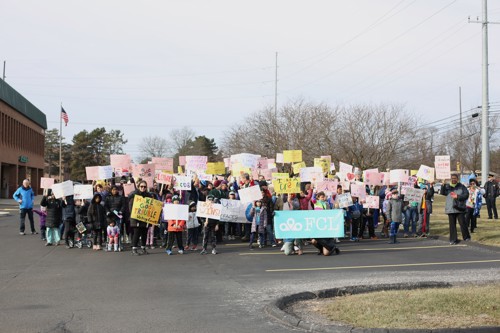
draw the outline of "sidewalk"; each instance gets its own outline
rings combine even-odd
[[[0,217],[1,217],[18,214],[20,213],[17,210],[19,206],[14,199],[8,198],[4,199],[0,199]],[[42,197],[42,195],[40,195],[35,197],[34,204],[34,208],[39,207]]]

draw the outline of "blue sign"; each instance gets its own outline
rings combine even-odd
[[[283,239],[321,238],[325,238],[344,237],[344,210],[340,209],[334,209],[332,210],[314,210],[300,211],[296,210],[290,211],[275,211],[274,222],[274,229],[276,238]]]

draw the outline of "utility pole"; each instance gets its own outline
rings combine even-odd
[[[277,102],[278,80],[278,52],[276,52],[275,67],[275,102],[274,107],[275,115],[275,119],[277,122]]]
[[[481,134],[481,148],[482,152],[481,157],[481,182],[483,185],[487,181],[490,169],[489,162],[490,158],[489,141],[489,91],[488,68],[488,24],[499,24],[500,22],[489,22],[487,12],[487,0],[483,0],[482,5],[482,20],[471,21],[474,23],[482,23],[482,91]]]
[[[6,67],[6,61],[4,61],[3,66],[3,81],[5,81],[6,75],[5,77]]]
[[[463,137],[463,132],[462,113],[462,105],[461,92],[461,88],[459,85],[459,101],[460,121],[460,137],[458,149],[459,157],[458,161],[459,165],[458,170],[460,174],[461,177],[462,175],[462,169],[463,171],[462,164],[462,149],[463,141],[462,143]]]

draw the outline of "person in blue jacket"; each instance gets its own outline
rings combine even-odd
[[[27,214],[29,220],[32,234],[38,234],[34,227],[33,210],[33,204],[35,195],[30,185],[30,181],[28,179],[24,179],[21,187],[19,187],[13,195],[14,200],[15,200],[19,203],[20,213],[20,235],[25,235],[25,219]]]

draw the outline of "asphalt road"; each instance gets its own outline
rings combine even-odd
[[[357,243],[344,242],[340,243],[341,255],[328,257],[317,256],[311,247],[306,248],[306,255],[286,257],[275,248],[249,250],[245,244],[235,241],[219,246],[220,254],[203,256],[196,253],[168,256],[159,249],[151,250],[151,255],[135,257],[128,252],[118,253],[94,252],[88,249],[66,249],[62,246],[46,248],[38,235],[19,236],[17,211],[14,206],[0,205],[0,211],[10,210],[12,216],[0,217],[0,332],[289,332],[294,330],[267,316],[263,309],[272,299],[292,293],[352,285],[424,281],[438,281],[474,283],[483,281],[500,280],[500,252],[464,244],[449,246],[447,242],[428,239],[402,239],[399,245],[389,245],[383,240],[368,240]]]

